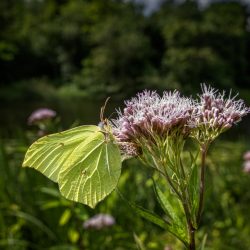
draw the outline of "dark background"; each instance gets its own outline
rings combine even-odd
[[[250,37],[249,8],[246,1],[202,1],[198,2],[194,0],[180,1],[169,0],[163,1],[145,1],[146,7],[142,5],[143,1],[97,0],[1,0],[0,5],[0,100],[4,101],[44,99],[60,97],[102,99],[108,96],[120,100],[146,88],[161,90],[178,88],[187,93],[194,93],[199,90],[201,82],[209,83],[218,88],[241,90],[250,90]]]

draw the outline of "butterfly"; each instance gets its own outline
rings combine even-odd
[[[121,172],[121,153],[110,130],[110,127],[107,120],[103,119],[104,111],[108,98],[101,110],[101,126],[89,125],[78,126],[78,127],[61,132],[44,136],[33,143],[26,152],[22,166],[34,168],[58,184],[60,192],[66,198],[70,200],[82,203],[94,208],[98,202],[102,200],[114,190],[117,185]]]

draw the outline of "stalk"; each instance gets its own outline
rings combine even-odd
[[[188,247],[189,250],[194,250],[196,249],[195,244],[195,229],[192,222],[191,215],[191,209],[188,202],[188,198],[187,195],[188,195],[185,189],[183,190],[182,191],[182,197],[181,201],[184,211],[186,219],[188,232],[189,236],[189,240]]]
[[[195,230],[192,226],[190,229],[189,227],[189,240],[190,238],[189,246],[189,250],[195,250],[196,249],[195,242]]]
[[[183,165],[181,161],[181,158],[179,154],[174,154],[177,155],[175,159],[176,160],[175,165],[178,166],[179,166],[180,170],[180,174],[182,175],[180,179],[181,179],[182,184],[179,186],[181,190],[180,195],[180,200],[182,204],[184,211],[186,219],[188,232],[189,238],[188,247],[187,245],[188,250],[194,250],[196,249],[195,242],[195,228],[194,228],[191,216],[191,210],[189,202],[188,193],[187,188],[186,190],[185,183],[183,186],[183,180],[187,179],[186,178],[185,171]],[[181,149],[178,147],[176,150],[176,152],[181,152]]]
[[[181,187],[182,189],[182,195],[183,199],[181,200],[184,210],[187,223],[188,232],[189,236],[189,242],[188,249],[190,250],[194,250],[196,249],[195,242],[195,229],[192,222],[191,209],[189,201],[189,195],[187,190],[187,186],[186,188],[185,185]],[[184,168],[180,155],[179,156],[176,165],[180,167],[182,175],[183,180],[186,180],[186,176]],[[180,152],[181,152],[183,148],[183,145],[180,150],[176,150]]]
[[[205,163],[207,152],[208,145],[202,145],[201,148],[201,164],[200,181],[199,199],[198,210],[196,220],[197,221],[197,225],[199,225],[203,208],[204,199],[205,183]]]
[[[195,228],[194,228],[192,223],[191,218],[190,212],[187,205],[185,201],[182,200],[182,203],[184,210],[186,218],[188,230],[189,238],[189,242],[188,249],[190,250],[194,250],[196,249],[195,244]]]

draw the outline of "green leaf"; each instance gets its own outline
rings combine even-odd
[[[199,248],[199,250],[204,250],[205,248],[205,246],[207,238],[207,234],[205,234],[202,240],[201,245]]]
[[[187,234],[185,229],[175,224],[171,224],[173,225],[169,225],[167,229],[171,233],[176,237],[187,247],[188,245],[188,239]]]
[[[60,226],[65,226],[63,225],[67,224],[70,219],[72,214],[70,209],[66,209],[63,213],[60,218],[59,223]]]
[[[120,150],[111,137],[111,135],[106,134],[98,126],[82,126],[59,133],[47,136],[40,139],[29,148],[24,160],[23,166],[28,166],[36,169],[41,172],[54,181],[58,182],[61,194],[68,199],[85,204],[93,208],[96,204],[107,196],[117,185],[121,170],[121,157]]]
[[[183,232],[183,229],[175,224],[171,224],[156,214],[148,210],[129,201],[119,192],[120,195],[123,200],[127,202],[130,207],[139,215],[145,219],[151,222],[156,225],[157,225],[173,234],[174,235],[186,246],[188,246],[188,241],[185,229]]]
[[[144,208],[133,203],[129,202],[129,204],[133,209],[136,213],[145,219],[159,226],[164,229],[166,229],[167,222],[161,218],[161,217],[150,211]]]
[[[10,212],[10,215],[20,218],[24,219],[26,221],[31,223],[36,226],[42,231],[46,233],[51,239],[56,239],[56,238],[55,234],[51,231],[51,229],[46,226],[42,221],[30,214],[20,211],[16,211],[14,212]]]
[[[73,129],[67,130],[66,131],[48,135],[43,137],[39,139],[30,146],[25,156],[22,166],[34,168],[42,173],[53,181],[58,183],[60,170],[66,163],[66,159],[72,155],[73,150],[83,145],[86,140],[91,135],[95,133],[101,129],[96,126],[80,126]],[[77,157],[76,155],[72,157]]]
[[[180,211],[182,211],[182,210],[179,205],[179,200],[176,200],[172,205],[173,199],[173,198],[177,199],[176,197],[172,196],[170,198],[170,194],[164,193],[161,190],[158,184],[154,182],[154,186],[157,198],[158,201],[164,211],[171,219],[168,226],[167,227],[168,230],[178,238],[185,244],[186,244],[187,240],[188,240],[186,230],[186,223],[182,219],[180,216]]]
[[[56,198],[60,198],[60,192],[56,189],[54,188],[42,187],[38,190],[41,192],[45,194],[47,194]]]
[[[182,225],[181,221],[175,210],[174,206],[171,205],[170,200],[168,200],[166,195],[162,192],[159,186],[159,185],[156,184],[154,180],[154,187],[157,198],[157,199],[165,213],[171,217],[172,221],[179,225]]]
[[[49,200],[47,201],[45,202],[47,203],[42,202],[44,203],[40,205],[40,207],[42,210],[46,210],[60,207],[68,207],[70,205],[68,200],[63,201],[57,200]]]
[[[80,236],[79,232],[73,228],[70,228],[68,231],[68,237],[70,241],[70,242],[75,243],[79,240]]]
[[[166,229],[166,226],[167,222],[161,218],[161,217],[146,209],[134,203],[127,200],[119,190],[120,189],[117,189],[118,193],[122,199],[123,200],[139,215],[145,219],[161,227],[162,228]]]
[[[133,204],[130,203],[130,205],[134,210],[137,213],[142,217],[147,220],[155,224],[168,231],[174,235],[181,241],[182,241],[184,245],[187,245],[187,240],[188,240],[186,235],[185,228],[184,230],[179,226],[178,226],[175,224],[169,224],[159,216],[152,212],[144,208],[137,205]]]
[[[133,233],[134,239],[136,243],[138,250],[146,250],[143,244],[143,243],[139,237],[134,233],[134,235]]]

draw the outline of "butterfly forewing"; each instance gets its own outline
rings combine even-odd
[[[65,164],[69,164],[68,158],[72,159],[73,163],[80,156],[72,154],[75,148],[81,147],[90,136],[100,131],[100,128],[96,126],[80,126],[75,128],[58,133],[48,135],[39,139],[31,145],[27,152],[22,167],[30,167],[36,169],[55,182],[58,182],[59,174],[61,168],[66,167]]]

